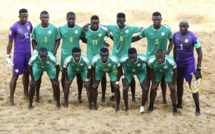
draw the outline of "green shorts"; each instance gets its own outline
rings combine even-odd
[[[161,72],[156,71],[154,72],[155,78],[155,82],[160,82],[163,76],[164,76],[167,82],[172,82],[173,78],[173,71],[171,70],[167,70],[169,71]]]
[[[108,73],[109,76],[111,81],[117,81],[117,76],[118,72],[115,66],[111,71],[107,71],[107,72],[98,68],[96,68],[95,75],[96,78],[94,79],[98,80],[102,80],[103,77],[105,73]]]
[[[87,77],[87,71],[88,73],[87,69],[86,69],[82,71],[75,71],[71,69],[68,69],[67,72],[68,76],[70,81],[74,81],[73,80],[76,75],[76,74],[80,73],[81,77],[83,81],[86,81]]]
[[[68,56],[71,56],[69,55],[65,55],[61,54],[60,67],[61,72],[63,72],[63,66],[65,61]]]
[[[128,71],[124,70],[124,75],[125,77],[128,81],[128,83],[131,83],[133,76],[136,75],[138,79],[139,83],[141,83],[141,85],[146,77],[147,71],[147,69],[145,68],[141,70],[141,71],[133,73],[134,72],[126,72]]]
[[[34,65],[33,68],[33,73],[34,81],[37,81],[40,77],[43,72],[46,71],[50,79],[55,79],[56,77],[56,69],[54,65],[52,65],[46,68],[42,68],[36,65]]]

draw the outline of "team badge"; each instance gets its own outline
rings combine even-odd
[[[166,34],[163,32],[160,34],[163,36]]]
[[[108,65],[109,66],[111,66],[110,62]]]
[[[50,29],[48,32],[50,35],[52,33]]]
[[[20,71],[17,69],[15,69],[15,72],[18,73]]]
[[[140,63],[136,65],[138,66],[138,67],[142,65]]]
[[[103,35],[100,33],[97,35],[100,37]]]
[[[126,30],[125,33],[128,33],[129,31],[130,30]]]
[[[27,29],[30,29],[30,26],[27,26]]]
[[[83,66],[83,63],[81,63],[80,66]]]
[[[165,66],[164,65],[164,69],[167,69],[169,67]]]
[[[12,33],[12,31],[10,29],[9,35],[13,34]]]
[[[78,34],[78,31],[76,29],[75,34]]]
[[[47,61],[47,64],[50,64],[50,61]]]
[[[185,43],[188,43],[189,40],[187,39],[185,39]]]

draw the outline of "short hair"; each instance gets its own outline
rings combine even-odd
[[[104,47],[100,49],[100,52],[107,53],[105,52],[109,52],[110,51],[106,48]]]
[[[188,24],[188,20],[187,19],[183,19],[179,22],[182,23],[184,23]]]
[[[91,21],[94,20],[99,20],[99,17],[96,15],[94,15],[91,17]]]
[[[157,56],[165,55],[165,51],[161,49],[160,49],[156,51],[155,54]]]
[[[121,12],[117,14],[117,18],[124,18],[125,20],[125,14]]]
[[[72,54],[77,52],[81,52],[80,48],[76,47],[75,46],[72,50]]]
[[[21,15],[21,13],[28,13],[27,9],[22,8],[22,9],[19,10],[19,15]]]
[[[155,12],[152,14],[152,18],[154,16],[161,16],[161,13],[159,12]]]
[[[128,54],[136,54],[137,53],[136,49],[132,47],[133,48],[129,48],[128,50]]]
[[[43,14],[50,14],[46,11],[42,11],[40,14],[40,16]]]
[[[76,16],[77,15],[73,12],[68,12],[66,16],[67,18],[70,14],[71,17],[72,15]]]
[[[48,53],[47,49],[43,47],[39,49],[39,53],[42,53],[40,54],[44,53]]]

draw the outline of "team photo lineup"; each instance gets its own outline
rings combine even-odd
[[[129,111],[128,95],[129,87],[132,95],[132,102],[136,102],[135,94],[135,90],[142,90],[140,110],[138,111],[142,114],[146,113],[150,114],[154,109],[154,104],[157,94],[157,88],[161,85],[163,103],[167,104],[171,103],[173,115],[178,116],[179,114],[177,108],[183,108],[184,79],[188,83],[192,94],[195,105],[195,115],[200,116],[199,90],[202,84],[201,65],[203,55],[201,45],[199,40],[195,33],[189,31],[189,20],[183,19],[178,23],[179,27],[179,31],[172,33],[170,27],[161,23],[162,19],[161,13],[156,11],[152,13],[152,25],[140,27],[126,24],[126,14],[122,12],[116,13],[116,24],[112,25],[104,25],[100,23],[99,16],[95,15],[88,19],[91,21],[82,27],[76,23],[76,15],[73,11],[65,14],[67,22],[63,26],[57,27],[49,21],[49,15],[48,11],[42,11],[40,14],[41,23],[34,26],[28,20],[28,10],[23,8],[19,10],[19,20],[10,26],[5,65],[12,68],[12,77],[10,83],[10,92],[9,105],[14,107],[16,100],[14,96],[17,80],[21,74],[24,91],[24,97],[29,100],[28,110],[33,109],[33,102],[40,103],[40,92],[41,82],[46,80],[41,78],[45,71],[51,81],[53,92],[53,98],[56,102],[57,109],[61,109],[60,94],[63,93],[64,99],[64,103],[62,103],[65,108],[69,107],[69,96],[72,82],[76,76],[77,81],[78,103],[83,103],[81,95],[83,87],[86,89],[88,102],[86,107],[90,110],[97,110],[98,94],[98,86],[101,85],[102,91],[101,103],[108,101],[116,103],[115,107],[115,111],[124,110]],[[147,51],[140,53],[137,48],[130,46],[134,43],[144,38],[147,40]],[[110,80],[110,87],[111,95],[107,101],[105,96],[107,81],[107,76]],[[81,48],[79,44],[80,40],[87,45],[86,55],[81,51],[86,48]],[[166,96],[167,87],[169,87],[171,102],[168,102]],[[107,37],[111,39],[113,43],[109,45],[105,40]],[[135,88],[136,80],[140,85],[141,89]],[[197,63],[195,62],[194,51],[197,51]],[[123,108],[120,104],[121,95],[124,102]],[[57,53],[58,47],[61,47],[61,53]],[[112,53],[108,48],[113,44]],[[12,47],[14,51],[13,57],[11,57]],[[60,61],[55,57],[60,54]],[[144,107],[148,101],[149,107]],[[168,55],[173,52],[173,57]],[[119,85],[122,81],[122,86]]]

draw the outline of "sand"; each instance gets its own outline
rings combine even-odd
[[[193,0],[188,1],[184,0],[165,0],[161,1],[125,0],[121,1],[113,0],[102,1],[98,0],[64,0],[60,1],[52,0],[43,1],[31,0],[10,0],[4,1],[2,0],[0,4],[0,37],[1,41],[0,52],[0,106],[0,133],[63,133],[156,133],[201,134],[210,134],[215,133],[215,115],[213,112],[215,105],[215,89],[213,85],[215,82],[214,77],[215,65],[213,53],[215,49],[215,44],[213,40],[215,39],[215,20],[214,16],[215,12],[214,8],[215,0],[207,1],[201,0],[197,2]],[[116,24],[116,14],[121,11],[125,12],[127,16],[126,21],[127,24],[146,27],[152,23],[151,16],[154,11],[161,11],[163,18],[162,24],[168,24],[171,28],[173,33],[178,31],[178,23],[183,18],[189,19],[190,25],[189,29],[194,32],[199,38],[202,45],[203,52],[202,73],[204,77],[204,81],[200,93],[200,104],[202,115],[199,117],[195,117],[195,107],[191,92],[186,82],[184,86],[185,89],[183,102],[185,107],[179,110],[180,117],[173,117],[171,109],[171,105],[164,105],[162,102],[161,90],[159,88],[154,108],[156,109],[150,114],[140,114],[139,109],[141,101],[141,90],[139,84],[136,82],[136,103],[131,103],[131,95],[129,91],[129,103],[130,109],[127,113],[123,111],[124,105],[122,98],[122,85],[121,88],[121,110],[116,113],[114,109],[116,103],[112,102],[101,103],[101,87],[99,87],[98,106],[98,111],[89,111],[87,108],[87,98],[85,88],[82,94],[83,104],[78,104],[77,99],[77,89],[76,80],[73,82],[69,98],[69,108],[62,107],[58,111],[52,97],[52,91],[50,81],[45,73],[41,87],[41,96],[40,103],[34,103],[34,107],[30,112],[27,108],[28,104],[28,100],[23,99],[23,89],[21,77],[18,79],[17,86],[14,98],[16,105],[12,107],[8,105],[9,95],[9,84],[12,74],[11,69],[6,68],[4,64],[8,39],[9,28],[14,22],[18,20],[18,10],[23,7],[28,9],[29,13],[29,19],[35,27],[40,22],[39,15],[42,10],[47,10],[50,14],[50,22],[58,26],[65,24],[66,13],[73,10],[77,16],[76,23],[83,25],[89,21],[91,16],[95,14],[99,15],[101,24]],[[146,53],[146,39],[143,39],[131,45],[137,48],[139,53]],[[110,84],[108,81],[106,101],[110,95]],[[64,104],[63,92],[61,87],[61,104]],[[110,39],[106,39],[111,45],[110,50],[112,50],[113,43]],[[60,60],[60,49],[59,47],[57,59]],[[81,43],[81,48],[86,48],[85,44]],[[169,91],[167,91],[168,100],[170,103]],[[84,49],[82,54],[86,55],[86,49]],[[147,111],[148,102],[145,108]]]

